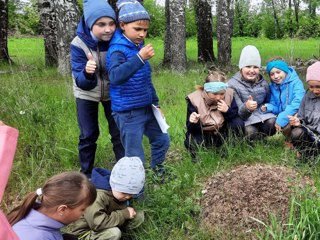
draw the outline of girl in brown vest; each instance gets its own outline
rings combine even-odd
[[[241,133],[244,126],[243,122],[238,115],[238,108],[233,97],[233,90],[229,88],[225,82],[226,78],[225,75],[220,72],[209,72],[209,74],[205,80],[204,86],[196,86],[196,91],[193,92],[186,97],[187,105],[187,114],[186,125],[187,129],[185,143],[186,148],[190,151],[193,161],[196,161],[196,151],[200,146],[209,147],[217,146],[218,147],[222,145],[230,130],[237,134]]]

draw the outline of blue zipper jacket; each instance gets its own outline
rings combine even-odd
[[[151,79],[151,68],[149,62],[142,60],[138,53],[143,46],[143,43],[139,44],[135,44],[122,34],[122,30],[117,29],[110,43],[106,62],[110,80],[110,94],[112,102],[112,110],[118,112],[150,106],[151,104],[158,105],[158,98]]]
[[[71,43],[70,49],[72,73],[74,84],[73,88],[75,97],[77,98],[99,102],[100,101],[105,101],[110,100],[109,91],[109,86],[110,84],[106,68],[105,67],[105,60],[107,51],[109,46],[109,42],[101,41],[97,41],[91,37],[90,30],[86,25],[83,16],[78,25],[77,29],[76,36]],[[85,67],[88,60],[87,55],[89,53],[91,53],[95,60],[97,64],[97,68],[95,74],[92,75],[85,72]]]
[[[280,84],[270,83],[269,87],[271,93],[270,102],[264,105],[268,108],[267,109],[266,114],[271,112],[278,116],[277,117],[276,123],[283,128],[289,123],[288,115],[293,115],[297,113],[302,100],[305,94],[305,90],[303,84],[295,70],[289,66],[289,72],[284,80]]]

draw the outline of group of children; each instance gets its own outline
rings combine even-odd
[[[78,148],[81,173],[67,172],[52,177],[43,186],[27,196],[21,205],[12,210],[8,215],[8,220],[21,240],[54,239],[84,239],[89,240],[120,239],[123,231],[137,228],[144,220],[144,214],[131,206],[130,199],[143,193],[145,180],[144,157],[142,142],[143,135],[148,136],[151,147],[151,169],[161,177],[165,172],[163,164],[170,142],[168,134],[162,132],[153,114],[152,105],[160,111],[159,100],[151,80],[151,70],[148,60],[155,55],[151,43],[144,47],[143,42],[149,28],[150,16],[138,0],[117,0],[118,16],[105,0],[84,0],[84,14],[78,26],[77,35],[71,43],[71,62],[77,110],[77,116],[80,133]],[[270,86],[260,73],[261,61],[259,51],[253,46],[246,46],[241,53],[238,72],[226,83],[227,77],[222,72],[210,72],[203,86],[197,86],[197,90],[187,96],[187,130],[185,144],[195,160],[197,148],[203,144],[207,146],[220,146],[229,135],[233,133],[237,136],[245,135],[251,141],[266,136],[270,136],[280,131],[286,133],[286,137],[300,153],[317,154],[319,146],[320,122],[320,61],[309,67],[307,71],[307,83],[310,91],[305,95],[304,87],[295,71],[281,58],[271,59],[266,66],[271,80]],[[100,101],[104,109],[105,116],[108,121],[112,144],[117,162],[111,171],[103,168],[93,168],[99,133],[98,110]],[[61,234],[60,229],[71,223],[70,234]]]
[[[144,42],[149,26],[150,16],[138,0],[118,0],[116,4],[118,9],[118,17],[106,0],[84,0],[84,15],[78,24],[77,33],[71,44],[71,60],[74,95],[76,99],[77,117],[80,132],[78,148],[81,173],[67,172],[54,176],[47,181],[44,186],[26,197],[22,204],[11,211],[8,215],[8,219],[14,230],[21,240],[50,239],[54,240],[71,239],[86,239],[91,240],[120,239],[123,231],[137,228],[144,220],[144,213],[133,208],[129,199],[143,195],[145,181],[144,154],[142,143],[143,134],[148,137],[151,148],[151,168],[157,176],[162,177],[165,173],[163,163],[170,144],[169,134],[162,132],[154,115],[152,106],[162,113],[160,109],[159,100],[151,79],[151,67],[147,60],[154,56],[154,51],[151,44],[144,46]],[[111,170],[93,167],[99,134],[98,114],[100,102],[103,107],[105,116],[108,122],[113,148],[117,162]],[[73,222],[70,228],[70,234],[61,234],[60,229]],[[117,30],[117,21],[120,26]]]
[[[206,147],[219,146],[230,136],[245,136],[249,143],[267,136],[271,136],[278,132],[282,132],[286,140],[286,145],[296,149],[298,157],[304,159],[317,157],[319,154],[320,142],[319,138],[320,132],[320,62],[316,62],[307,69],[306,79],[309,91],[305,94],[304,86],[297,73],[280,57],[271,58],[267,63],[266,71],[271,81],[270,85],[260,73],[261,59],[258,49],[254,46],[248,45],[242,49],[239,62],[239,70],[226,84],[224,75],[218,72],[210,73],[206,79],[203,87],[197,86],[197,90],[187,96],[187,116],[186,123],[187,129],[185,145],[190,152],[193,159],[196,160],[196,149],[202,145]]]

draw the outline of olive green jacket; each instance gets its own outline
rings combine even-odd
[[[97,197],[94,203],[86,209],[84,214],[81,218],[71,225],[71,230],[73,234],[80,236],[90,230],[94,231],[99,232],[105,229],[123,225],[126,221],[130,219],[130,215],[125,202],[120,202],[116,200],[113,196],[111,191],[101,190],[103,189],[97,189]]]

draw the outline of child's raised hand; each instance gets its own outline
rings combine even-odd
[[[257,109],[257,102],[252,99],[254,98],[250,95],[248,98],[248,99],[245,104],[247,108],[250,112],[252,112]]]
[[[189,121],[192,123],[197,123],[198,122],[200,118],[200,114],[199,114],[195,112],[191,113],[191,114],[189,118]]]
[[[224,113],[228,111],[229,107],[225,102],[224,100],[219,100],[217,104],[217,108],[219,111]]]
[[[88,53],[87,55],[88,61],[87,61],[85,69],[86,73],[90,74],[94,74],[97,66],[95,61],[94,58],[91,53]]]
[[[127,207],[128,211],[129,211],[130,219],[132,219],[136,216],[136,212],[134,208],[130,207]]]
[[[140,57],[144,60],[147,60],[151,58],[155,55],[154,50],[152,44],[149,44],[147,45],[140,50],[139,53]]]
[[[297,117],[293,116],[288,116],[289,122],[290,125],[293,126],[300,126],[301,125],[300,121]]]

